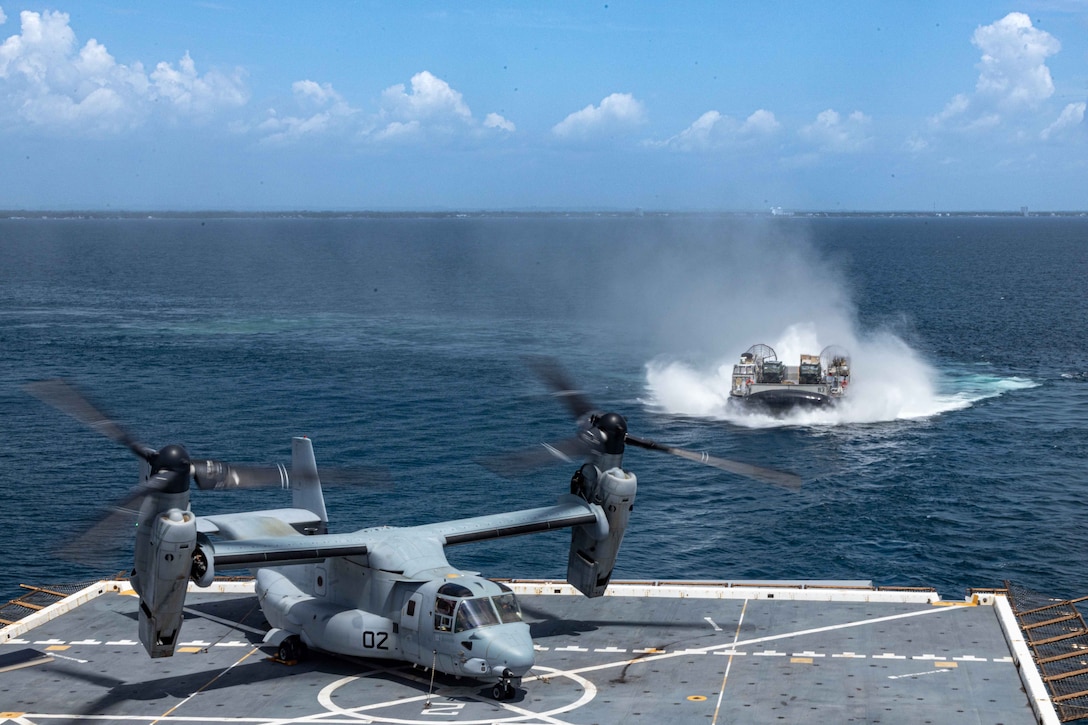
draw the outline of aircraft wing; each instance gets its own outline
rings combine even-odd
[[[252,568],[263,566],[277,566],[319,562],[329,557],[365,555],[368,550],[366,540],[362,537],[352,534],[332,534],[305,536],[295,535],[212,542],[202,535],[200,543],[201,549],[213,559],[215,570]]]
[[[428,524],[404,529],[419,536],[438,540],[443,545],[453,545],[579,526],[593,526],[601,539],[608,533],[608,523],[602,508],[573,495],[565,495],[557,505]],[[292,535],[268,536],[226,540],[212,540],[202,533],[199,542],[200,547],[213,561],[215,571],[319,562],[330,557],[361,556],[369,553],[368,542],[374,542],[374,533],[361,532],[304,536],[293,531]],[[225,517],[210,517],[223,529],[229,528]]]
[[[601,508],[573,495],[564,495],[557,505],[442,522],[414,527],[419,533],[437,535],[445,546],[540,532],[583,525],[596,526],[606,535],[608,530],[607,521]]]
[[[307,528],[320,529],[324,524],[313,512],[303,509],[277,509],[271,510],[201,516],[197,518],[198,531],[207,534],[215,534],[224,539],[268,538],[294,535]]]

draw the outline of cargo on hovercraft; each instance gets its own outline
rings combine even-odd
[[[785,365],[769,345],[757,344],[747,349],[733,369],[730,398],[749,405],[777,411],[798,407],[820,407],[832,405],[846,396],[850,378],[850,360],[844,349],[829,345],[818,355],[801,355],[797,366]]]

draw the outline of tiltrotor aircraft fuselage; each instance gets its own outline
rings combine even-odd
[[[47,381],[30,385],[30,392],[129,448],[142,460],[140,482],[118,508],[136,512],[137,527],[131,583],[139,598],[139,638],[152,658],[172,656],[179,639],[189,581],[206,588],[220,572],[245,569],[255,572],[257,598],[271,628],[265,639],[283,661],[296,660],[309,648],[335,654],[405,661],[440,672],[493,684],[493,697],[508,699],[534,663],[533,642],[514,593],[501,584],[451,566],[444,553],[447,546],[567,528],[571,530],[566,581],[589,598],[605,594],[636,497],[637,478],[623,467],[624,443],[673,454],[790,488],[800,483],[796,476],[660,445],[628,435],[626,420],[617,413],[599,414],[552,368],[545,373],[580,423],[578,436],[546,447],[560,456],[580,454],[586,462],[572,476],[570,488],[554,505],[409,527],[378,526],[340,534],[328,532],[328,519],[312,443],[305,436],[292,439],[292,467],[255,467],[192,459],[184,448],[175,444],[156,450],[138,443],[63,381]],[[197,517],[190,508],[190,483],[204,490],[276,485],[292,489],[292,507]]]

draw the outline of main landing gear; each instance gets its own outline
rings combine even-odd
[[[277,651],[277,659],[282,662],[287,663],[295,663],[301,660],[305,657],[307,648],[305,644],[298,635],[292,635],[285,638],[280,644]]]

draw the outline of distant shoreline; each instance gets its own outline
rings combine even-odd
[[[659,218],[671,217],[688,218],[883,218],[911,218],[1050,217],[1088,218],[1088,211],[950,211],[934,212],[912,211],[800,211],[780,212],[649,211],[639,210],[565,211],[555,210],[402,211],[219,211],[213,210],[191,211],[114,211],[92,210],[60,211],[56,210],[0,210],[0,220],[38,220],[183,219],[203,220],[210,219],[406,219],[511,218]]]

